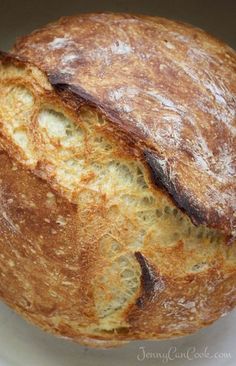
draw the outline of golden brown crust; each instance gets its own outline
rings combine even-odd
[[[224,55],[216,56],[214,52],[220,53],[227,48],[200,31],[162,19],[124,15],[89,15],[62,19],[58,24],[37,32],[17,44],[14,56],[1,53],[0,58],[0,297],[24,317],[47,331],[93,347],[112,347],[134,339],[162,339],[189,334],[211,323],[231,310],[236,305],[236,245],[226,246],[227,234],[201,226],[197,227],[176,207],[162,188],[167,189],[179,206],[185,210],[197,224],[202,222],[230,233],[234,227],[232,210],[235,204],[235,183],[231,177],[235,154],[232,132],[225,124],[228,120],[232,100],[224,110],[226,120],[220,126],[201,109],[196,109],[194,95],[181,102],[181,107],[187,108],[188,113],[184,115],[183,130],[187,129],[186,119],[195,112],[195,126],[199,133],[206,133],[205,139],[200,140],[201,156],[207,165],[213,163],[201,144],[210,143],[209,151],[216,154],[221,131],[227,160],[229,176],[223,182],[220,170],[212,179],[212,171],[195,171],[194,162],[186,155],[185,162],[188,169],[182,169],[182,149],[171,146],[172,136],[165,131],[166,142],[157,143],[158,125],[147,118],[155,115],[151,109],[155,107],[165,121],[165,113],[177,122],[177,114],[170,102],[171,92],[178,103],[181,97],[173,85],[161,84],[158,73],[151,76],[152,65],[147,62],[145,67],[137,59],[144,50],[138,40],[144,38],[153,44],[154,34],[160,42],[172,32],[184,33],[187,38],[169,39],[168,49],[181,48],[175,55],[177,64],[185,53],[184,39],[188,43],[200,42],[211,61],[207,66],[211,77],[214,69],[218,78],[216,63]],[[138,75],[132,75],[138,66],[142,67],[152,88],[160,84],[160,90],[168,94],[157,106],[154,98],[139,100],[140,96],[130,89],[124,99],[118,92],[111,106],[104,98],[116,82],[123,84],[115,87],[140,88]],[[233,75],[226,75],[236,58],[230,49],[231,58],[220,67],[229,91],[223,95],[215,95],[215,101],[197,84],[199,99],[209,97],[217,112],[217,99],[234,97]],[[216,195],[204,202],[206,191],[200,185],[209,180],[208,188],[231,198],[222,204]],[[98,50],[93,42],[103,41],[103,52],[92,66],[85,53]],[[84,42],[87,51],[76,50],[76,57],[82,52],[84,59],[70,65],[75,40],[78,47]],[[67,58],[68,63],[77,74],[68,82],[68,70],[61,70],[60,55]],[[158,54],[154,44],[151,57],[160,62],[167,56],[162,45]],[[179,81],[190,94],[193,84],[180,71]],[[145,122],[145,132],[136,124],[135,113],[139,113]],[[63,49],[56,37],[61,37],[61,32],[67,34],[69,39]],[[209,130],[205,131],[198,118],[205,116]],[[207,134],[212,132],[211,121],[216,129],[214,142]],[[99,37],[100,26],[107,30],[107,38]],[[130,74],[129,84],[120,76],[122,72]],[[173,68],[173,83],[177,82],[174,77],[175,67],[168,58],[168,68]],[[107,73],[113,72],[117,69],[116,78],[107,78]],[[117,68],[129,60],[127,70]],[[135,108],[128,111],[132,96]],[[114,47],[112,53],[107,49],[109,41]],[[111,65],[104,64],[104,56],[107,61],[112,57]],[[40,120],[42,111],[47,114],[45,119]],[[40,52],[48,57],[47,62],[40,56]],[[34,64],[39,65],[46,73],[40,71]],[[64,134],[64,125],[71,130]],[[113,44],[115,37],[119,38],[118,44]],[[41,50],[36,51],[36,44],[41,45]],[[78,169],[73,176],[74,163]],[[64,180],[69,171],[69,182]],[[54,51],[49,46],[50,42],[54,44]],[[128,40],[132,47],[132,53],[128,47]],[[102,74],[98,80],[98,68]],[[200,183],[196,183],[195,172]]]
[[[152,257],[151,253],[136,254],[142,270],[142,290],[139,297],[130,312],[128,316],[131,327],[130,331],[134,337],[142,339],[143,335],[149,333],[149,338],[155,338],[155,333],[158,333],[159,338],[167,338],[170,331],[173,337],[182,336],[194,332],[198,329],[200,323],[202,327],[209,325],[217,318],[225,314],[235,307],[235,286],[236,276],[234,270],[228,272],[225,267],[221,272],[220,260],[216,266],[208,271],[197,274],[190,274],[181,278],[175,278],[171,276],[162,276],[158,273],[158,269],[152,263]],[[172,254],[177,260],[179,254],[182,258],[182,252],[175,248]],[[138,335],[142,326],[142,337]],[[153,331],[150,333],[150,324],[152,324]],[[182,266],[180,264],[176,259],[176,265]]]
[[[184,268],[185,257],[191,253],[184,253],[182,245],[172,248],[163,248],[163,255],[168,258],[171,271],[168,276],[158,274],[158,269],[153,263],[156,254],[149,249],[136,253],[136,258],[141,268],[141,287],[135,303],[131,304],[126,314],[127,327],[121,327],[112,332],[89,330],[88,325],[96,321],[92,289],[93,279],[98,275],[94,271],[95,263],[101,260],[96,249],[94,254],[92,247],[80,248],[80,230],[78,226],[78,208],[55,194],[55,201],[50,205],[46,199],[48,192],[52,192],[50,185],[26,171],[17,163],[12,164],[6,153],[1,152],[0,157],[1,167],[0,171],[1,193],[0,199],[1,209],[0,267],[1,281],[0,296],[14,309],[28,319],[48,331],[93,347],[113,347],[125,341],[139,339],[163,339],[192,333],[201,327],[209,325],[220,316],[224,315],[234,307],[236,302],[236,277],[235,264],[227,264],[220,251],[214,258],[215,265],[203,272],[181,275],[174,271],[175,267]],[[58,216],[66,217],[67,225],[61,228],[57,220]],[[65,251],[61,256],[57,251],[61,247]],[[81,330],[87,326],[87,334]]]
[[[94,105],[138,144],[139,148],[144,151],[157,179],[173,198],[179,207],[185,210],[194,222],[218,228],[229,234],[235,233],[236,187],[235,129],[236,89],[236,59],[235,52],[227,46],[200,30],[187,25],[160,18],[122,14],[92,14],[64,18],[19,40],[14,47],[13,52],[35,64],[46,72],[54,88],[60,91],[63,98],[68,99],[68,93],[77,103]]]

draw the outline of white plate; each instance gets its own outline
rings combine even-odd
[[[198,366],[232,366],[236,365],[236,338],[234,330],[236,323],[236,311],[221,319],[216,323],[208,328],[201,331],[194,335],[169,341],[145,342],[133,342],[120,348],[105,350],[95,350],[86,348],[65,340],[54,337],[27,323],[2,303],[0,303],[0,366],[102,366],[122,366],[126,365],[131,366],[143,365],[154,366],[160,365],[183,366],[189,365]]]

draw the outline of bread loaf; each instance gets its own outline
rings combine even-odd
[[[0,53],[0,297],[24,317],[45,330],[94,347],[107,347],[138,339],[162,339],[189,334],[211,323],[232,309],[236,302],[236,118],[236,54],[231,48],[202,31],[188,25],[160,18],[122,14],[90,14],[64,18],[20,39],[9,53]]]

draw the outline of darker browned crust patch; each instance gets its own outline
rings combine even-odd
[[[137,307],[142,309],[145,305],[146,302],[152,301],[153,298],[158,296],[158,293],[160,293],[164,290],[165,286],[164,281],[160,275],[156,273],[156,270],[149,262],[141,252],[135,252],[135,256],[140,265],[141,269],[141,294],[139,297],[136,301],[136,303]]]
[[[164,159],[158,156],[153,152],[145,150],[144,154],[146,161],[151,170],[152,176],[155,183],[158,186],[165,189],[170,195],[179,208],[188,214],[195,225],[207,224],[209,221],[209,215],[211,220],[213,227],[219,228],[223,223],[216,210],[212,210],[209,212],[204,211],[204,208],[196,204],[192,198],[190,194],[188,195],[187,189],[183,187],[179,186],[178,182],[174,182],[174,178],[171,178],[171,172],[170,163]]]

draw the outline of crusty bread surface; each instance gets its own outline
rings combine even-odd
[[[236,236],[236,183],[235,174],[236,170],[235,153],[236,146],[235,123],[236,97],[236,54],[231,48],[202,31],[187,25],[160,18],[119,14],[90,14],[82,16],[66,17],[19,40],[13,49],[13,53],[35,64],[46,72],[52,85],[58,90],[66,101],[71,98],[78,102],[94,106],[102,111],[110,121],[125,133],[126,138],[131,138],[143,151],[146,160],[153,170],[157,183],[165,188],[173,198],[178,206],[185,210],[195,223],[202,224],[223,230],[230,235]]]
[[[45,330],[93,347],[112,347],[134,339],[162,339],[189,334],[211,323],[231,310],[236,304],[235,185],[235,149],[236,57],[233,50],[200,30],[160,18],[143,17],[120,14],[93,14],[64,18],[18,41],[11,53],[0,53],[0,297],[24,317]]]

